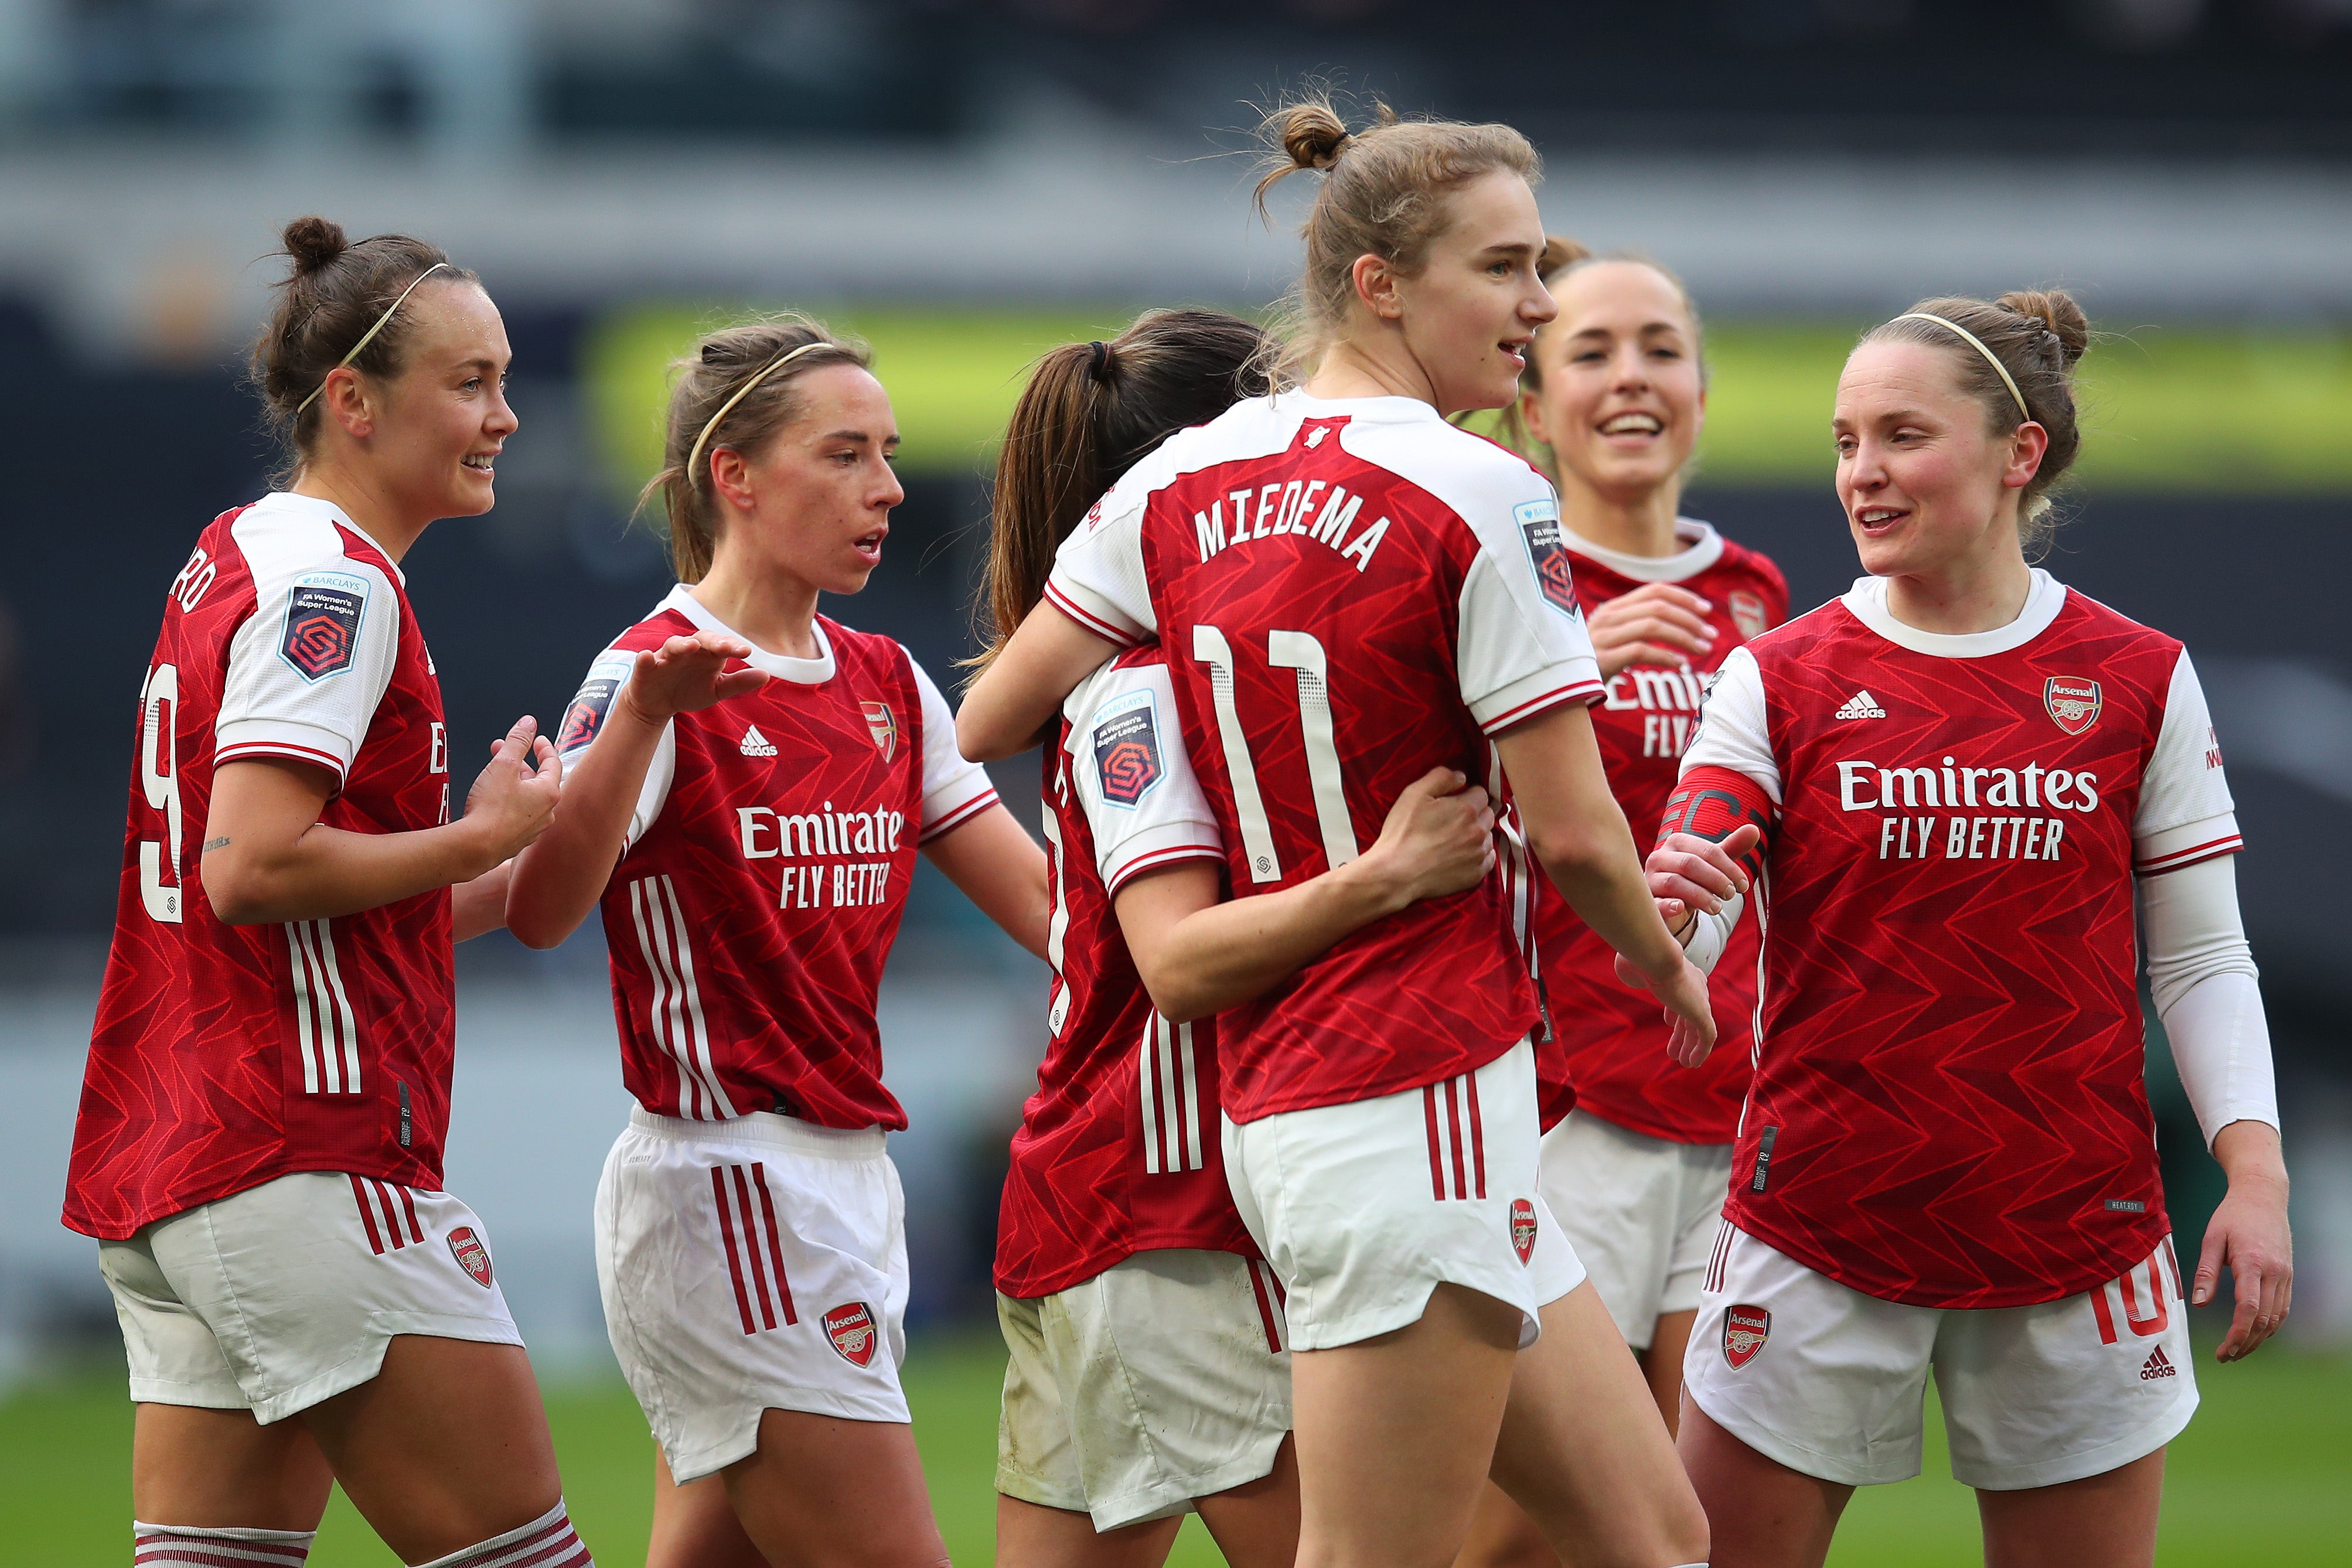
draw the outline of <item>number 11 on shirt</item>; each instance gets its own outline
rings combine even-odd
[[[1329,867],[1335,868],[1357,858],[1360,851],[1345,797],[1328,697],[1328,660],[1318,639],[1304,632],[1275,630],[1267,637],[1269,665],[1295,671],[1306,759],[1319,830]],[[1193,657],[1209,667],[1213,702],[1253,883],[1276,882],[1283,877],[1252,758],[1235,706],[1233,648],[1222,629],[1202,623],[1193,631]]]

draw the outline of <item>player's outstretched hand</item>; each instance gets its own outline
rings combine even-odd
[[[1661,903],[1661,912],[1672,921],[1685,908],[1718,913],[1725,900],[1748,891],[1749,879],[1738,862],[1753,851],[1762,834],[1753,823],[1744,824],[1720,842],[1681,831],[1667,835],[1649,855],[1644,868],[1651,893]],[[1670,913],[1664,907],[1670,903],[1678,907]]]
[[[2292,1242],[2287,1213],[2287,1182],[2275,1130],[2262,1122],[2239,1121],[2223,1128],[2214,1140],[2213,1153],[2230,1173],[2229,1189],[2208,1226],[2189,1293],[2191,1303],[2201,1306],[2215,1299],[2221,1268],[2229,1267],[2236,1297],[2231,1327],[2216,1349],[2216,1360],[2226,1363],[2246,1357],[2279,1329],[2290,1309],[2293,1279]]]
[[[1646,979],[1643,983],[1665,1007],[1664,1017],[1670,1027],[1668,1055],[1685,1068],[1701,1066],[1713,1050],[1717,1034],[1707,994],[1707,977],[1685,957],[1677,973],[1663,981]]]
[[[1388,860],[1402,880],[1408,901],[1461,892],[1478,884],[1493,866],[1495,815],[1486,790],[1470,784],[1461,772],[1439,767],[1427,773],[1402,791],[1385,821],[1379,838],[1365,858]]]
[[[490,864],[496,865],[520,852],[539,837],[551,822],[561,786],[561,761],[550,741],[537,733],[536,720],[528,714],[516,721],[504,739],[494,746],[492,760],[478,776],[467,796],[464,821],[480,824],[493,850]]]
[[[655,725],[667,724],[677,713],[705,710],[725,700],[760,689],[769,679],[764,672],[748,668],[728,673],[723,669],[728,661],[747,659],[753,651],[746,642],[705,630],[690,636],[672,637],[660,648],[639,651],[622,697],[645,719]]]
[[[1713,650],[1715,632],[1704,617],[1710,603],[1686,588],[1655,582],[1598,605],[1588,618],[1588,628],[1604,680],[1637,662],[1687,669],[1691,656],[1703,658]]]

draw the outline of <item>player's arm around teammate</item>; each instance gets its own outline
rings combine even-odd
[[[1819,1564],[1853,1488],[1917,1473],[1920,1384],[1934,1367],[1958,1479],[1978,1489],[1989,1563],[2141,1568],[2154,1557],[2164,1449],[2197,1405],[2184,1306],[2209,1300],[2225,1262],[2237,1278],[2237,1311],[2218,1359],[2250,1353],[2284,1318],[2293,1270],[2266,1026],[2234,894],[2235,818],[2203,697],[2181,645],[2063,588],[2024,557],[2079,443],[2071,380],[2089,328],[2063,293],[2018,292],[1997,300],[1931,300],[1865,335],[1841,376],[1835,410],[1839,489],[1865,571],[1853,592],[1735,655],[1714,695],[1649,868],[1696,953],[1716,951],[1746,903],[1729,867],[1766,834],[1753,884],[1769,907],[1760,1051],[1726,1215],[1688,1356],[1682,1451],[1711,1517],[1719,1564]],[[2152,989],[2199,1121],[2231,1181],[2186,1293],[2164,1213],[2142,1077],[2134,899]],[[1843,1016],[1832,999],[1850,985],[1873,997],[1867,1016]],[[1911,1195],[1928,1169],[1937,1194],[1932,1214]]]
[[[548,824],[557,764],[529,718],[516,723],[452,821],[449,750],[436,678],[398,563],[430,521],[490,509],[495,457],[517,424],[502,395],[509,353],[499,315],[474,278],[425,242],[392,235],[349,244],[337,226],[306,217],[285,231],[293,269],[254,356],[266,404],[290,452],[289,487],[214,522],[173,584],[144,693],[121,904],[77,1134],[67,1223],[97,1237],[127,1336],[136,1415],[131,1482],[142,1563],[301,1562],[335,1480],[404,1561],[476,1563],[527,1549],[551,1564],[588,1561],[566,1517],[536,1383],[499,1289],[480,1221],[440,1184],[453,1010],[450,942],[496,926],[507,861]]]
[[[797,316],[711,332],[677,368],[660,475],[679,586],[593,662],[560,742],[574,764],[556,828],[517,862],[507,903],[510,928],[530,945],[552,946],[600,907],[611,957],[625,1081],[637,1103],[607,1163],[596,1208],[599,1279],[616,1355],[658,1441],[651,1564],[929,1565],[944,1557],[898,1382],[907,1290],[903,1198],[883,1141],[906,1117],[882,1082],[876,996],[919,852],[926,854],[1024,946],[1045,947],[1044,857],[955,747],[946,702],[900,645],[817,614],[820,593],[856,594],[877,567],[901,489],[890,465],[898,433],[865,349]]]

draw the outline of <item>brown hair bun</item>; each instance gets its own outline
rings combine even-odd
[[[1311,100],[1290,105],[1275,115],[1274,138],[1297,168],[1314,170],[1330,168],[1353,137],[1331,105],[1328,101]]]
[[[2063,368],[2071,370],[2086,351],[2090,342],[2090,326],[2086,317],[2074,298],[2062,289],[2013,290],[2000,297],[1996,303],[2022,316],[2039,320],[2060,344]]]
[[[351,247],[343,227],[319,216],[306,216],[289,222],[281,234],[283,251],[292,259],[296,277],[313,275],[331,266]]]

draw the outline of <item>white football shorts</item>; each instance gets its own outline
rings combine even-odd
[[[1585,1271],[1538,1192],[1539,1138],[1532,1049],[1524,1040],[1472,1073],[1370,1100],[1270,1115],[1246,1123],[1223,1121],[1223,1159],[1239,1215],[1286,1287],[1290,1348],[1305,1352],[1356,1342],[1417,1322],[1435,1285],[1451,1281],[1519,1308],[1523,1347],[1538,1336],[1540,1309],[1582,1283]]]
[[[2178,1264],[2168,1237],[2146,1262],[2093,1291],[2027,1307],[1969,1310],[1900,1305],[1854,1291],[1725,1223],[1684,1364],[1685,1390],[1712,1419],[1753,1448],[1798,1471],[1852,1486],[1900,1481],[1919,1474],[1926,1379],[1932,1365],[1945,1415],[1954,1479],[1977,1489],[2004,1490],[2047,1487],[2108,1472],[2157,1450],[2184,1429],[2199,1403]]]
[[[679,1484],[714,1472],[755,1452],[761,1411],[772,1408],[895,1424],[910,1419],[899,1382],[908,1285],[903,1194],[880,1128],[836,1131],[768,1112],[713,1122],[665,1118],[635,1107],[604,1168],[595,1207],[596,1259],[608,1330],[617,1359]]]
[[[1582,1110],[1575,1110],[1542,1137],[1540,1191],[1630,1348],[1647,1350],[1659,1316],[1696,1309],[1727,1187],[1732,1145],[1680,1143],[1632,1131]]]
[[[280,1177],[147,1226],[127,1241],[100,1243],[100,1264],[122,1324],[133,1402],[249,1411],[261,1425],[274,1423],[374,1378],[392,1336],[404,1334],[519,1345],[522,1342],[499,1290],[483,1222],[456,1196],[337,1173],[299,1173]]]
[[[1143,1251],[1067,1289],[1037,1300],[998,1296],[999,1319],[1010,1354],[1003,1396],[996,1487],[1004,1496],[1090,1516],[1097,1532],[1189,1511],[1193,1502],[1269,1474],[1291,1421],[1291,1390],[1279,1285],[1266,1264],[1209,1249]]]

